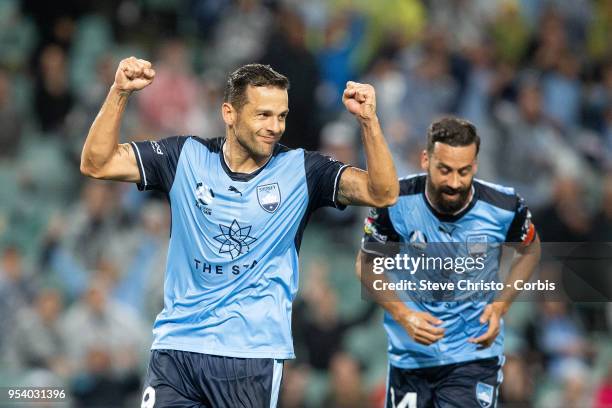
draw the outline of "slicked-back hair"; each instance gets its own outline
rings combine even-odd
[[[468,146],[472,144],[476,144],[476,155],[478,154],[480,146],[480,138],[477,133],[476,128],[472,123],[466,120],[452,117],[444,117],[432,123],[429,128],[427,134],[427,150],[428,154],[432,154],[436,142],[446,144],[455,147],[464,146]]]
[[[270,65],[256,64],[248,64],[239,68],[230,74],[227,80],[224,93],[224,102],[230,103],[238,112],[247,102],[247,97],[246,90],[249,85],[257,87],[265,87],[270,86],[288,90],[290,85],[288,78],[274,70]]]

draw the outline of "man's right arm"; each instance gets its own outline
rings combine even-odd
[[[361,249],[358,254],[356,262],[356,274],[363,286],[377,303],[397,322],[398,322],[415,341],[424,345],[430,345],[441,339],[444,335],[445,330],[440,326],[443,322],[426,312],[422,312],[410,309],[392,290],[378,291],[374,289],[374,280],[387,281],[385,274],[375,274],[373,267],[374,258],[387,256],[398,251],[401,237],[392,224],[388,208],[378,208],[371,211],[365,222]]]
[[[140,175],[134,151],[128,144],[119,144],[119,132],[122,118],[130,94],[147,86],[154,80],[155,72],[148,61],[131,57],[121,61],[117,70],[114,82],[101,109],[93,123],[90,129],[82,151],[80,169],[81,173],[92,178],[134,182],[140,182]]]

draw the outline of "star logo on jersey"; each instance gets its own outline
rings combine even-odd
[[[220,254],[229,253],[232,259],[234,259],[241,255],[249,252],[251,244],[256,241],[257,238],[250,236],[252,226],[246,226],[242,227],[235,219],[230,226],[219,224],[221,233],[213,238],[222,245],[219,249]]]
[[[278,183],[269,184],[257,186],[257,198],[260,205],[266,212],[273,213],[277,210],[280,205],[281,201],[281,197],[280,190]]]

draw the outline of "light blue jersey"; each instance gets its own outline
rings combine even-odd
[[[164,287],[164,308],[155,321],[153,349],[170,349],[233,357],[286,359],[294,358],[291,330],[291,309],[298,286],[298,252],[303,231],[312,212],[321,206],[337,206],[336,199],[340,175],[347,166],[319,154],[277,145],[271,158],[261,169],[249,174],[231,172],[224,160],[222,152],[223,138],[204,140],[190,135],[153,141],[131,143],[137,158],[141,179],[139,190],[158,190],[166,193],[170,203],[172,223]]]
[[[529,211],[522,200],[512,189],[476,180],[473,184],[473,198],[467,207],[459,213],[452,216],[441,214],[432,207],[425,196],[426,175],[420,175],[400,180],[400,197],[395,205],[386,209],[374,209],[366,220],[362,250],[368,254],[377,245],[389,242],[407,243],[402,248],[429,248],[437,256],[467,259],[481,253],[487,245],[482,271],[486,272],[485,280],[495,279],[498,273],[501,244],[505,242],[523,242],[527,244],[533,237],[533,228]],[[430,313],[444,322],[445,334],[442,339],[428,346],[417,343],[407,333],[389,314],[385,312],[384,325],[388,335],[390,364],[400,368],[421,368],[463,362],[502,355],[504,334],[502,320],[500,333],[491,347],[485,348],[467,341],[484,333],[487,327],[480,324],[479,319],[486,305],[485,301],[459,300],[456,293],[450,299],[442,297],[438,300],[428,292],[421,301],[413,299],[405,303],[411,309]],[[463,277],[475,281],[480,279],[471,272],[451,270],[449,275],[441,277],[439,271],[417,272],[427,273],[430,280],[453,281]],[[417,292],[415,296],[424,295]]]

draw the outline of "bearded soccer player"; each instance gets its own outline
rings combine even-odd
[[[397,256],[398,252],[449,256],[450,260],[471,258],[483,264],[481,270],[490,276],[498,276],[501,243],[511,242],[516,251],[506,284],[521,280],[528,281],[539,261],[540,245],[528,208],[523,200],[513,189],[474,179],[477,170],[480,139],[473,124],[460,119],[444,118],[430,125],[427,137],[427,149],[422,152],[421,165],[426,174],[400,179],[400,196],[396,204],[388,208],[373,209],[365,224],[365,234],[357,263],[357,273],[364,285],[385,310],[384,325],[388,335],[389,368],[386,406],[390,408],[461,407],[487,407],[496,405],[498,390],[502,380],[503,350],[503,318],[517,294],[513,284],[498,293],[486,292],[493,296],[465,297],[459,292],[418,289],[410,297],[400,291],[376,292],[373,283],[381,276],[372,273],[376,258],[388,256],[383,247],[395,247],[392,251]],[[419,269],[413,276],[438,282],[479,281],[475,262],[466,270],[467,261],[440,271],[441,265],[429,270]],[[470,295],[482,295],[482,291],[477,290]],[[385,283],[391,281],[392,271]]]
[[[176,136],[160,140],[119,144],[120,122],[130,94],[152,84],[155,74],[150,62],[132,57],[120,62],[111,90],[87,136],[82,153],[81,172],[93,178],[135,182],[140,190],[158,190],[165,193],[171,205],[171,233],[164,288],[164,307],[154,323],[154,338],[142,403],[143,407],[274,407],[278,396],[283,360],[294,358],[290,324],[292,305],[298,286],[298,255],[302,234],[312,212],[323,205],[341,208],[351,204],[384,207],[396,202],[399,188],[393,163],[376,116],[374,89],[371,85],[349,82],[343,96],[344,107],[360,122],[368,168],[366,172],[313,152],[288,148],[278,143],[284,131],[288,110],[288,79],[268,66],[257,64],[244,65],[228,77],[221,111],[226,127],[225,137],[204,139],[194,136]]]

